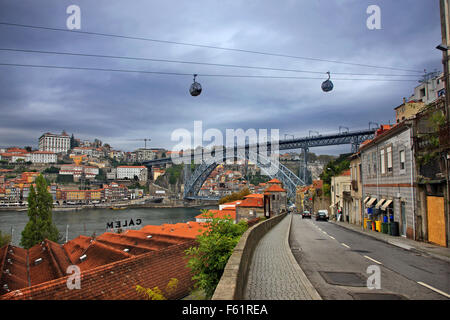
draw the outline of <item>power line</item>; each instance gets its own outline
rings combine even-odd
[[[131,73],[154,74],[164,75],[185,76],[192,76],[192,73],[169,72],[155,71],[138,70],[120,69],[100,68],[86,67],[62,66],[46,65],[23,64],[11,63],[0,63],[0,66],[25,67],[36,68],[64,69],[71,70],[93,71],[116,72]],[[282,79],[323,80],[323,78],[313,77],[304,77],[282,76],[273,76],[251,75],[244,75],[222,74],[197,74],[198,76],[207,77],[237,78],[248,78],[271,79]],[[345,78],[335,78],[332,80],[360,81],[410,81],[416,82],[416,80],[406,79],[367,79]]]
[[[180,45],[187,46],[204,48],[238,52],[280,57],[305,60],[350,65],[363,67],[384,69],[422,73],[423,71],[414,70],[402,68],[386,66],[380,66],[365,64],[323,59],[275,53],[242,49],[222,47],[216,46],[192,43],[173,41],[157,39],[123,35],[75,30],[71,30],[59,28],[30,25],[21,24],[4,22],[0,21],[0,25],[46,30],[53,31],[66,32],[90,35],[108,37],[136,40],[155,42],[160,43]]]
[[[150,58],[137,57],[121,56],[109,55],[93,54],[70,52],[50,51],[26,49],[4,48],[0,48],[0,51],[21,52],[27,53],[50,54],[60,55],[77,56],[85,57],[104,58],[119,59],[143,61],[188,64],[223,67],[254,69],[273,71],[275,71],[305,73],[320,74],[324,74],[327,72],[320,71],[316,71],[292,69],[276,68],[270,67],[227,64],[212,63],[188,61]],[[382,76],[403,77],[416,77],[419,75],[405,74],[379,74],[357,73],[333,72],[334,75],[368,76]]]

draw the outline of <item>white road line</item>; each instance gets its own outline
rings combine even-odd
[[[364,255],[364,257],[378,264],[382,265],[382,263],[368,256]]]
[[[335,240],[336,240],[333,236],[329,235],[329,237]]]
[[[419,281],[417,283],[430,289],[438,293],[447,297],[448,298],[450,298],[450,295],[444,292],[429,285]]]
[[[326,235],[328,235],[327,232],[323,231],[322,232]]]
[[[349,246],[344,243],[341,243],[342,245],[348,248],[351,248]]]

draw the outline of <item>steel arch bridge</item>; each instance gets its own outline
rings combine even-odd
[[[235,160],[238,159],[255,161],[256,165],[266,174],[272,178],[276,178],[282,182],[285,189],[286,189],[288,198],[295,198],[296,186],[305,184],[303,180],[302,180],[277,160],[249,150],[244,151],[229,155],[225,154],[221,157],[221,161],[216,161],[216,159],[211,159],[208,161],[204,161],[198,166],[196,168],[192,175],[188,176],[185,176],[184,197],[186,199],[197,199],[202,198],[197,195],[201,187],[213,170],[221,163],[231,159]],[[189,169],[184,172],[190,172]]]
[[[365,130],[342,132],[334,134],[309,136],[311,137],[286,139],[278,141],[278,150],[283,150],[302,149],[304,153],[303,175],[301,179],[291,171],[276,160],[261,155],[259,151],[259,145],[246,145],[242,147],[227,148],[223,147],[222,152],[223,156],[220,161],[208,160],[204,161],[203,151],[193,153],[189,155],[182,156],[176,160],[178,164],[183,163],[188,166],[193,162],[199,164],[194,172],[190,174],[190,170],[185,170],[185,184],[184,199],[204,199],[198,195],[199,190],[207,178],[218,164],[229,159],[244,159],[249,160],[249,158],[257,159],[256,164],[272,178],[276,178],[280,180],[287,191],[288,198],[294,199],[295,195],[296,186],[306,184],[307,172],[307,155],[309,148],[334,145],[351,144],[351,152],[356,152],[360,144],[367,139],[372,139],[377,128]],[[172,158],[164,158],[143,162],[147,167],[163,165],[174,162]],[[278,167],[277,172],[273,173],[267,172],[268,167]],[[271,147],[270,141],[267,141],[267,151],[270,151]],[[230,148],[234,151],[229,155]],[[256,150],[257,155],[251,150]]]

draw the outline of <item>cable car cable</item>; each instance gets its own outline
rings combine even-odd
[[[423,71],[414,70],[403,68],[384,66],[380,66],[358,63],[347,62],[341,61],[299,56],[250,50],[223,47],[191,43],[156,39],[132,36],[119,35],[115,34],[95,32],[65,29],[52,27],[47,27],[5,22],[0,20],[0,25],[27,28],[46,30],[53,31],[66,32],[82,34],[98,36],[111,37],[135,40],[147,41],[154,42],[188,46],[212,49],[231,51],[254,54],[272,56],[296,59],[315,61],[343,64],[363,67],[384,69],[404,71],[423,73]]]

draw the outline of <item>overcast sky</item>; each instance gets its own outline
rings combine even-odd
[[[172,72],[196,74],[204,90],[200,96],[191,97],[188,90],[193,77],[165,75],[46,69],[0,66],[0,146],[37,146],[39,136],[46,132],[60,133],[62,129],[78,138],[92,140],[97,138],[119,149],[130,151],[143,146],[144,142],[129,139],[152,138],[146,146],[171,148],[178,143],[170,139],[172,131],[181,127],[193,132],[194,120],[202,120],[204,129],[279,129],[280,135],[308,136],[310,129],[323,134],[337,132],[342,125],[352,130],[368,128],[369,120],[381,124],[395,121],[393,108],[402,103],[402,98],[410,96],[418,82],[364,81],[337,80],[340,78],[364,78],[360,76],[333,76],[333,72],[397,74],[421,74],[412,72],[382,69],[203,48],[64,32],[49,31],[0,25],[0,48],[12,48],[151,58],[320,71],[324,75],[155,62],[36,54],[0,51],[0,63],[33,64]],[[226,1],[204,0],[189,1],[175,0],[154,1],[72,0],[0,0],[0,21],[66,29],[66,8],[73,3],[81,8],[81,31],[115,34],[323,59],[418,70],[442,70],[441,52],[434,48],[441,42],[438,0],[396,0],[358,0]],[[202,74],[230,74],[319,77],[324,80],[309,80],[201,77]],[[381,8],[381,30],[369,30],[366,25],[368,6],[374,4]],[[327,94],[319,86],[327,77],[325,71],[330,71],[335,89]],[[350,152],[350,146],[311,149],[317,153]]]

